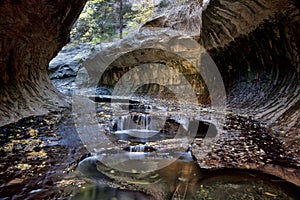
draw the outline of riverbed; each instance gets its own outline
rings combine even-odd
[[[214,123],[205,118],[205,112],[210,112],[205,108],[200,108],[203,118],[195,118],[195,110],[191,104],[184,107],[185,112],[181,113],[182,109],[171,103],[162,105],[158,102],[138,102],[131,103],[130,112],[123,113],[124,103],[120,102],[114,106],[107,102],[97,102],[97,119],[115,146],[95,152],[89,152],[77,131],[73,120],[74,114],[69,109],[53,112],[43,116],[35,116],[23,119],[15,123],[1,127],[0,132],[2,146],[0,150],[1,156],[0,164],[1,172],[0,176],[1,184],[0,192],[2,199],[162,199],[234,199],[295,199],[299,197],[300,176],[299,167],[299,147],[291,145],[291,138],[279,135],[266,125],[257,121],[250,116],[240,115],[227,111],[222,131],[211,140],[205,136],[205,130]],[[142,120],[148,120],[145,115],[158,116],[163,113],[167,116],[165,124],[160,132],[154,133],[155,137],[141,137],[137,139],[129,134],[125,137],[120,138],[118,123],[130,115],[137,123]],[[184,132],[187,120],[190,124],[196,120],[199,128],[191,140],[182,141],[184,134],[178,138],[178,130]],[[166,162],[166,165],[143,172],[145,167],[138,168],[146,161],[148,165],[158,162]],[[128,162],[136,162],[135,167],[128,168]],[[107,160],[117,161],[111,166],[107,166]],[[127,170],[120,170],[120,165],[124,165]],[[293,138],[293,143],[297,142],[297,138]],[[114,108],[119,112],[112,112]]]

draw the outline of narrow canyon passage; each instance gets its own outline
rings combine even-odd
[[[57,91],[49,79],[48,64],[69,41],[69,31],[85,5],[86,0],[68,1],[46,1],[26,2],[5,0],[0,3],[0,138],[1,142],[0,153],[0,196],[17,199],[32,198],[69,198],[79,187],[92,182],[85,179],[95,179],[106,186],[104,188],[93,185],[91,192],[118,194],[123,195],[128,191],[140,191],[128,194],[133,198],[149,199],[153,198],[180,199],[189,192],[196,194],[190,198],[205,197],[210,190],[223,190],[220,186],[211,184],[215,180],[213,176],[226,176],[234,171],[214,171],[211,176],[205,176],[206,171],[231,168],[254,170],[274,175],[278,181],[286,181],[295,190],[276,194],[275,188],[264,186],[262,195],[271,196],[276,195],[284,199],[286,194],[296,193],[300,186],[299,174],[300,158],[300,122],[300,55],[300,7],[297,1],[274,1],[260,0],[250,1],[212,0],[202,9],[198,1],[187,2],[185,7],[181,5],[176,9],[145,23],[136,34],[108,47],[105,52],[121,56],[114,60],[106,70],[100,80],[91,80],[91,82],[110,91],[120,80],[125,82],[122,76],[139,65],[145,66],[151,62],[156,76],[167,74],[162,66],[168,66],[184,75],[185,79],[166,80],[165,84],[174,83],[183,87],[189,82],[195,92],[203,117],[192,105],[186,104],[183,111],[176,105],[166,105],[162,104],[172,99],[180,103],[170,88],[155,84],[149,84],[139,88],[135,94],[147,96],[157,95],[164,101],[141,102],[137,99],[129,100],[130,117],[124,108],[124,104],[128,99],[115,99],[116,107],[109,107],[110,97],[90,98],[96,106],[95,116],[110,138],[124,149],[124,156],[134,160],[141,159],[136,157],[132,158],[130,153],[157,152],[164,148],[169,148],[176,131],[191,132],[188,124],[200,124],[191,147],[192,159],[184,157],[167,168],[160,169],[143,177],[136,176],[136,169],[132,170],[130,175],[97,163],[85,147],[75,127],[81,118],[72,113],[71,97]],[[222,133],[205,155],[202,142],[203,130],[218,129],[205,115],[212,102],[212,95],[205,84],[205,79],[201,79],[191,64],[176,54],[151,48],[134,48],[142,44],[146,45],[158,41],[168,41],[167,37],[176,38],[181,35],[177,31],[193,33],[189,37],[207,51],[220,73],[225,89],[227,102]],[[124,122],[130,118],[144,127],[143,134],[162,134],[147,140],[131,140],[136,134],[142,134],[130,125],[124,137]],[[161,130],[149,130],[145,128],[161,113],[169,114],[166,123]],[[189,146],[184,142],[183,149],[171,148],[174,154],[166,156],[162,150],[165,160],[183,153]],[[266,184],[253,179],[242,171],[237,171],[235,176],[241,176],[255,185]],[[112,150],[104,153],[115,159],[116,166],[123,164],[121,156]],[[173,48],[192,48],[194,44],[182,39],[183,43]],[[147,71],[133,81],[149,78]],[[269,179],[268,175],[260,174],[253,176],[264,177],[264,181]],[[84,68],[80,67],[77,73],[85,75]],[[190,13],[176,12],[181,9],[189,9]],[[147,185],[152,182],[158,185],[154,189]],[[169,170],[178,171],[177,175],[169,174]],[[202,189],[195,192],[194,188],[200,184]],[[203,179],[191,178],[191,174],[195,174]],[[84,193],[75,195],[74,199],[83,197]],[[182,114],[188,115],[186,119],[179,119]],[[154,116],[147,115],[150,107]],[[148,157],[150,164],[157,162]],[[158,144],[157,140],[169,142]],[[85,121],[81,124],[94,125]],[[190,187],[185,183],[191,180]],[[19,191],[14,194],[14,187]],[[117,115],[112,117],[112,112]]]

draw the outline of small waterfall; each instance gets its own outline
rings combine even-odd
[[[133,152],[134,150],[134,146],[130,146],[129,148],[129,152]]]
[[[120,117],[120,118],[117,122],[117,130],[124,130],[135,129],[152,130],[151,116],[148,114],[139,114],[137,115],[128,115]]]
[[[134,114],[132,115],[127,115],[119,117],[113,126],[114,133],[116,134],[119,139],[124,140],[128,140],[138,142],[145,142],[149,141],[149,137],[150,138],[158,134],[161,129],[162,125],[160,124],[164,122],[165,121],[158,118],[149,114]]]
[[[140,145],[130,146],[124,148],[125,151],[134,152],[152,152],[157,150],[153,147],[146,145],[142,145],[141,143]]]

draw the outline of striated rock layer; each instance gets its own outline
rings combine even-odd
[[[194,36],[198,41],[209,52],[220,71],[227,91],[229,104],[230,108],[241,113],[251,114],[262,120],[273,122],[279,119],[288,118],[288,121],[299,122],[299,115],[300,87],[299,83],[300,63],[299,48],[300,50],[300,18],[299,3],[296,1],[281,1],[277,0],[273,1],[261,0],[250,1],[246,0],[239,1],[235,0],[212,0],[207,7],[202,13],[202,27],[200,37]],[[145,28],[154,29],[167,27],[176,30],[182,30],[185,26],[173,26],[170,20],[178,22],[175,18],[174,13],[170,15],[159,17],[152,21],[145,24]],[[191,19],[182,19],[183,24],[192,23],[196,23]],[[179,12],[178,17],[182,17]]]
[[[0,98],[0,126],[17,120],[26,116],[44,113],[62,106],[66,105],[62,95],[58,94],[56,90],[50,82],[48,74],[48,63],[69,40],[69,33],[72,25],[80,13],[86,1],[87,0],[78,0],[72,1],[62,0],[46,1],[48,0],[36,1],[13,1],[5,0],[0,2]]]
[[[162,41],[166,33],[162,32],[180,31],[184,34],[188,34],[192,36],[207,50],[219,69],[223,79],[227,92],[229,108],[238,113],[253,115],[258,119],[273,123],[278,120],[284,121],[280,125],[295,129],[299,121],[299,115],[300,87],[299,83],[300,63],[299,49],[300,39],[300,16],[299,5],[294,1],[277,1],[257,0],[253,1],[213,0],[209,4],[202,5],[197,1],[191,1],[187,4],[177,5],[163,14],[145,24],[138,35],[132,40],[123,41],[116,49],[122,49],[137,43],[143,43],[153,40]],[[142,65],[146,58],[152,59],[153,62],[164,63],[170,62],[177,59],[172,57],[161,59],[164,54],[159,52],[153,60],[153,51],[144,54],[134,53],[126,56],[126,60],[121,58],[121,63],[115,62],[108,69],[108,75],[104,75],[103,84],[111,86],[116,82],[132,67],[132,63],[137,62]],[[203,81],[196,77],[191,67],[178,64],[185,69],[184,74],[191,84],[198,83],[192,88],[200,94],[199,102],[206,103],[209,96],[205,91],[205,85]],[[145,31],[151,32],[144,37]],[[202,18],[194,17],[202,14]],[[289,121],[294,123],[286,126]],[[198,89],[204,87],[204,91]],[[200,32],[199,27],[202,27]]]
[[[200,43],[204,45],[214,59],[223,77],[228,93],[228,98],[231,108],[236,109],[240,112],[247,113],[253,115],[257,118],[271,123],[278,121],[281,127],[286,131],[293,131],[299,129],[299,124],[300,116],[299,112],[300,94],[300,58],[299,54],[300,48],[300,19],[299,2],[297,6],[296,1],[265,1],[267,0],[243,1],[216,0],[211,2],[208,8],[203,15],[203,28]]]
[[[299,3],[295,1],[280,1],[254,0],[256,1],[212,0],[209,4],[199,5],[203,1],[190,0],[187,6],[183,4],[178,6],[189,13],[171,9],[163,15],[145,24],[141,31],[141,35],[147,30],[151,40],[159,28],[170,33],[172,29],[191,33],[210,54],[220,70],[227,91],[230,108],[240,113],[250,114],[260,119],[272,122],[279,120],[290,129],[297,130],[299,119],[299,75],[300,69],[299,44],[300,20]],[[0,125],[13,121],[28,115],[40,113],[64,105],[62,98],[55,90],[49,81],[47,70],[47,64],[68,40],[68,34],[72,24],[80,12],[85,2],[79,0],[71,3],[66,1],[43,1],[38,4],[15,1],[2,1],[0,5],[1,30],[0,81],[1,85],[0,98],[1,104],[0,111],[1,121]],[[134,40],[120,43],[127,45],[132,42],[139,43],[137,36]],[[207,102],[208,95],[204,94],[201,102]],[[195,88],[199,88],[204,85],[200,82]],[[115,68],[116,73],[122,75],[119,69]],[[198,27],[202,27],[201,34]],[[206,92],[196,91],[202,94]],[[124,68],[123,62],[120,67]],[[114,64],[118,65],[117,60]]]

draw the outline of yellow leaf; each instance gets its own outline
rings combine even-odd
[[[265,192],[266,195],[274,197],[277,197],[278,195],[267,192]]]
[[[157,178],[159,175],[160,174],[155,174],[149,177],[152,179]]]
[[[23,179],[19,178],[16,178],[12,180],[6,185],[9,185],[18,184],[23,182]]]
[[[31,167],[31,165],[26,163],[25,164],[19,163],[21,164],[17,164],[17,167],[23,171],[25,170],[29,170]]]
[[[134,184],[143,185],[145,185],[157,183],[162,179],[159,179],[154,182],[142,181],[134,181],[126,180],[126,182]]]

